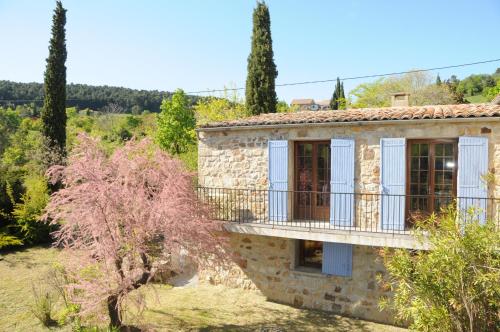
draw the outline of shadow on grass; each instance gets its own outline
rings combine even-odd
[[[299,314],[288,317],[284,311],[272,309],[266,309],[262,315],[261,319],[248,322],[236,323],[195,323],[190,319],[182,318],[177,315],[161,310],[151,310],[151,312],[164,317],[159,320],[166,324],[158,324],[155,328],[167,328],[179,330],[211,332],[220,331],[249,331],[272,332],[305,331],[336,331],[340,332],[357,331],[374,331],[364,321],[338,316],[331,313],[317,310],[302,309]],[[191,313],[196,312],[196,316],[201,318],[207,315],[212,316],[206,309],[190,308]],[[253,310],[250,307],[249,313]]]
[[[30,269],[34,267],[46,265],[45,259],[40,260],[39,256],[35,254],[31,254],[30,251],[36,251],[37,253],[46,252],[42,249],[48,249],[53,248],[49,242],[45,244],[34,245],[30,245],[15,247],[6,248],[0,250],[0,261],[6,263],[9,267],[13,268],[19,265],[23,265],[27,268]]]

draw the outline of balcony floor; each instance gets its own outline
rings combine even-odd
[[[409,230],[401,231],[388,230],[386,231],[380,229],[374,230],[371,229],[363,230],[357,227],[333,225],[326,221],[310,221],[296,220],[292,221],[276,222],[278,221],[268,222],[256,221],[241,223],[227,222],[224,227],[229,231],[237,233],[287,238],[319,241],[343,243],[381,247],[403,248],[412,249],[428,249],[428,245],[419,243]]]

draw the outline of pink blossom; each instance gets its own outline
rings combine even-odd
[[[222,257],[225,240],[220,223],[210,219],[208,210],[197,198],[192,174],[187,173],[180,162],[159,149],[148,138],[141,141],[133,140],[107,156],[99,141],[86,135],[80,135],[78,145],[69,157],[67,167],[55,166],[49,169],[48,174],[52,181],[62,181],[63,188],[52,195],[44,217],[61,226],[54,234],[56,240],[55,245],[63,247],[70,255],[66,267],[73,281],[68,287],[75,302],[81,304],[82,314],[98,311],[106,305],[113,326],[121,325],[120,305],[127,294],[152,280],[159,267],[159,262],[169,262],[182,251],[187,252],[190,258],[200,265],[206,264],[207,258]]]

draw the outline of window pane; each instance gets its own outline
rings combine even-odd
[[[454,144],[446,144],[444,145],[445,149],[445,155],[448,156],[453,156],[454,152],[453,154],[453,148]]]
[[[312,144],[304,144],[304,155],[307,156],[312,156],[312,153],[313,149]]]
[[[428,159],[427,157],[421,157],[420,160],[420,169],[424,170],[428,170],[429,166]]]
[[[449,158],[445,158],[445,169],[451,169],[451,170],[455,168],[456,164],[455,166],[455,161],[451,157]]]
[[[435,165],[435,170],[442,170],[444,167],[443,158],[441,157],[436,156]]]
[[[304,167],[310,169],[312,168],[312,158],[310,157],[304,157]]]
[[[330,146],[326,144],[318,144],[318,167],[321,168],[327,168],[329,167],[330,159]]]
[[[419,144],[412,144],[411,149],[411,156],[419,156]]]
[[[449,171],[448,171],[444,172],[445,183],[446,182],[447,182],[451,183],[453,180],[453,172]]]
[[[304,150],[305,152],[304,146],[303,144],[299,144],[298,147],[297,155],[299,156],[303,156],[304,154]]]
[[[425,185],[423,186],[427,186],[428,180],[428,171],[421,171],[420,174],[420,184]]]
[[[429,144],[425,144],[427,143],[423,144],[420,144],[420,156],[428,156],[429,154]]]
[[[442,156],[444,153],[444,149],[443,144],[436,144],[435,147],[435,155],[438,156]]]
[[[411,174],[411,183],[418,183],[419,181],[419,172],[417,171],[413,171],[412,169]]]

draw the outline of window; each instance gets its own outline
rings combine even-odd
[[[302,219],[329,220],[330,194],[330,177],[331,173],[330,158],[330,142],[295,142],[295,182],[294,186],[295,190],[295,219]]]
[[[409,140],[407,152],[407,196],[408,216],[411,220],[413,216],[435,212],[439,212],[440,209],[451,203],[453,198],[456,194],[457,154],[458,149],[456,140]]]
[[[299,267],[303,267],[317,269],[321,270],[322,266],[323,254],[323,243],[318,241],[303,240],[299,240],[298,243],[298,263],[297,261]]]

